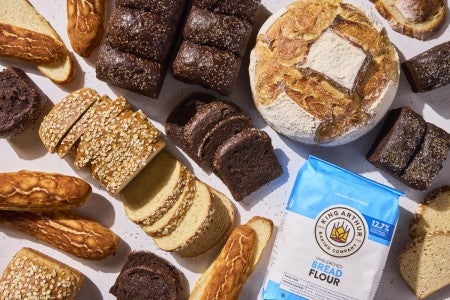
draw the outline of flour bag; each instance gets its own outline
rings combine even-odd
[[[262,292],[263,300],[280,300],[303,299],[322,300],[373,299],[389,250],[399,215],[398,200],[402,193],[396,190],[352,173],[315,157],[310,156],[300,170],[285,211],[284,221],[280,225]]]

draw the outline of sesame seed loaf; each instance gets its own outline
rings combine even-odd
[[[419,204],[418,208],[409,228],[409,235],[411,239],[418,238],[424,236],[428,233],[439,231],[450,231],[450,186],[446,185],[434,190],[430,194],[424,201]]]
[[[419,238],[415,239],[400,253],[398,261],[399,271],[404,279],[419,299],[423,299],[440,289],[450,285],[450,269],[447,264],[450,260],[450,232],[433,232]]]
[[[139,223],[145,223],[150,225],[163,216],[174,204],[184,189],[187,177],[186,170],[183,165],[170,154],[163,150],[151,160],[147,166],[120,192],[120,198],[123,203],[127,217],[134,222]]]
[[[215,208],[208,186],[200,181],[195,180],[196,188],[194,199],[192,204],[187,211],[184,217],[178,226],[170,234],[159,237],[154,237],[153,239],[156,245],[161,249],[165,251],[173,251],[182,246],[194,236],[202,226],[204,226],[205,221],[210,222],[210,217]]]
[[[11,260],[7,266],[0,280],[0,295],[6,299],[65,299],[70,300],[75,299],[82,284],[84,279],[82,273],[67,265],[33,249],[29,248],[22,248]]]
[[[182,221],[185,216],[187,211],[193,203],[196,191],[196,180],[194,175],[190,171],[186,170],[186,183],[182,192],[179,196],[176,201],[170,209],[162,216],[157,220],[150,225],[145,219],[140,224],[141,228],[149,235],[153,237],[158,237],[170,234],[173,231],[177,228]]]
[[[49,113],[44,118],[39,129],[39,135],[44,145],[50,153],[54,153],[57,149],[60,143],[66,134],[83,115],[100,97],[95,90],[88,88],[83,88],[69,94],[55,105]]]
[[[207,219],[199,229],[194,236],[193,236],[181,246],[174,251],[185,257],[196,257],[206,252],[220,242],[225,236],[231,227],[234,220],[234,216],[235,212],[234,207],[230,200],[223,194],[209,186],[212,199],[212,204],[215,208],[209,215]]]

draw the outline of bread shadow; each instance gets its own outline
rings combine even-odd
[[[84,281],[82,285],[76,298],[77,299],[102,300],[103,298],[101,291],[98,288],[95,284],[90,278],[83,274],[84,276]]]
[[[115,212],[114,208],[109,200],[99,194],[93,193],[87,201],[80,207],[74,210],[81,215],[96,221],[100,223],[106,227],[110,227],[114,224],[115,216]],[[101,214],[97,213],[101,211]]]
[[[45,95],[46,99],[43,105],[43,109],[38,119],[27,129],[23,132],[17,136],[6,140],[14,150],[19,158],[26,160],[33,160],[42,157],[47,154],[47,150],[41,141],[38,133],[40,125],[44,118],[53,107],[53,103]]]

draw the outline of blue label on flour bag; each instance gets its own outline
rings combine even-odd
[[[315,157],[311,155],[300,170],[286,208],[286,216],[276,240],[263,291],[263,299],[372,299],[392,240],[399,214],[398,199],[402,194],[401,192],[368,179]]]

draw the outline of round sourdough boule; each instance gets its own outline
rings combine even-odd
[[[399,61],[397,53],[380,22],[371,11],[367,15],[356,7],[338,0],[306,0],[294,2],[271,16],[260,29],[255,46],[251,53],[249,69],[251,90],[256,107],[268,124],[278,132],[295,141],[326,146],[342,145],[360,137],[372,129],[382,118],[390,107],[397,91],[399,79]]]

